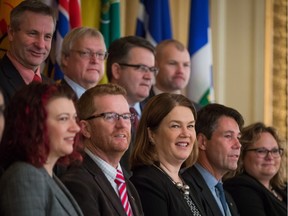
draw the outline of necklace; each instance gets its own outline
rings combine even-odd
[[[184,184],[183,184],[180,182],[176,182],[163,170],[160,166],[156,166],[154,163],[153,166],[163,173],[166,177],[168,177],[169,180],[175,185],[178,190],[182,192],[184,196],[188,196],[190,192],[190,190],[189,186],[184,183],[183,179],[181,178],[180,178],[183,182]]]

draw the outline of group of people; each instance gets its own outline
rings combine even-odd
[[[123,37],[112,42],[107,51],[102,34],[94,28],[82,27],[71,30],[63,40],[61,55],[61,66],[64,76],[60,83],[55,83],[41,73],[40,67],[49,54],[56,21],[52,9],[40,1],[28,0],[22,2],[12,10],[8,35],[11,46],[0,62],[0,215],[26,216],[37,215],[120,215],[125,216],[182,215],[208,216],[253,215],[287,215],[287,180],[284,174],[284,163],[283,157],[285,150],[275,128],[267,126],[262,123],[255,123],[244,127],[244,119],[238,111],[230,107],[215,103],[202,107],[182,94],[188,82],[190,74],[190,56],[184,45],[174,39],[162,41],[156,48],[145,39],[134,36]],[[105,61],[109,84],[98,84],[104,74]]]

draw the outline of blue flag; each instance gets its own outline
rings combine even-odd
[[[191,0],[190,21],[188,48],[191,56],[191,74],[189,82],[187,88],[187,96],[192,100],[201,104],[202,105],[206,105],[214,101],[214,97],[212,73],[212,55],[211,36],[211,32],[209,22],[209,0]]]
[[[154,46],[161,41],[167,39],[171,39],[172,37],[171,23],[169,5],[169,0],[140,0],[139,7],[139,11],[137,19],[136,31],[136,35],[143,37],[150,41]]]

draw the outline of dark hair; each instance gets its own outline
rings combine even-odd
[[[41,167],[46,162],[50,150],[49,147],[49,142],[46,123],[47,115],[46,106],[52,99],[59,98],[67,98],[72,100],[75,96],[70,92],[65,91],[63,87],[55,84],[49,84],[35,83],[35,82],[25,86],[13,96],[5,111],[5,115],[6,123],[1,144],[0,145],[0,163],[4,169],[6,168],[15,161],[25,161],[37,167]],[[77,151],[79,147],[78,142],[74,142],[74,151],[68,156],[63,157],[59,159],[59,162],[63,164],[68,164],[73,161],[81,161],[82,157]]]
[[[209,104],[200,109],[197,114],[197,121],[195,126],[197,134],[201,133],[205,135],[207,139],[210,139],[213,133],[217,127],[218,121],[222,116],[226,116],[232,118],[236,121],[238,125],[240,130],[241,130],[244,124],[244,121],[242,116],[238,111],[234,109],[220,104],[214,103],[213,104]]]
[[[266,132],[271,134],[276,141],[278,145],[279,148],[281,148],[282,141],[279,136],[277,131],[276,128],[267,126],[261,122],[257,122],[257,123],[252,124],[243,128],[241,132],[242,134],[240,141],[241,145],[242,145],[240,157],[238,161],[238,167],[236,171],[236,175],[241,173],[246,169],[243,165],[243,161],[245,156],[246,156],[246,152],[245,150],[255,143],[260,137],[262,132]],[[285,180],[284,172],[285,166],[284,159],[281,159],[281,163],[280,168],[276,175],[271,179],[270,183],[272,187],[277,188],[284,188],[285,186]]]
[[[108,83],[109,84],[104,84],[96,85],[96,86],[89,89],[84,92],[77,102],[77,113],[79,120],[82,120],[87,118],[94,113],[96,108],[94,102],[93,98],[97,96],[112,95],[122,95],[126,98],[126,90],[122,87],[116,84]]]
[[[22,15],[27,11],[33,12],[39,14],[47,15],[52,17],[54,25],[54,29],[55,31],[56,23],[56,18],[54,10],[50,7],[44,3],[38,0],[27,0],[23,1],[14,8],[12,10],[10,14],[10,26],[14,31],[18,30],[20,24],[23,19],[25,19]]]
[[[144,48],[150,50],[155,56],[155,49],[153,45],[150,42],[143,38],[136,36],[127,36],[118,39],[112,42],[109,47],[108,52],[109,53],[107,61],[107,65],[106,70],[108,80],[109,80],[110,83],[112,79],[112,66],[114,63],[118,63],[122,62],[123,63],[127,63],[129,59],[129,54],[131,49],[137,47],[139,47]]]
[[[161,122],[171,111],[174,107],[179,106],[183,106],[189,108],[193,114],[196,122],[196,111],[191,101],[183,95],[179,94],[162,93],[151,98],[145,106],[140,121],[137,131],[134,149],[131,156],[131,163],[132,169],[138,166],[145,165],[151,165],[159,162],[158,156],[154,145],[150,142],[148,132],[148,127],[153,133],[157,130]],[[182,167],[191,166],[197,159],[198,152],[198,148],[195,141],[192,152],[183,164]]]

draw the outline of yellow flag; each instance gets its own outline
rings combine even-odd
[[[9,44],[7,36],[7,32],[8,26],[10,22],[10,13],[13,8],[21,2],[23,1],[21,0],[0,0],[0,58],[2,58],[9,46]]]

